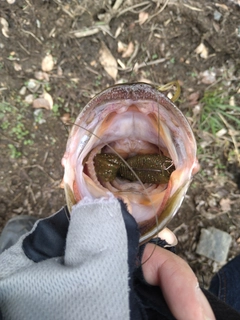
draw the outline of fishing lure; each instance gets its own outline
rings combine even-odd
[[[149,240],[165,227],[177,211],[182,202],[194,174],[198,171],[199,167],[196,155],[196,142],[191,128],[183,114],[174,104],[180,93],[179,83],[172,83],[161,87],[155,87],[146,83],[120,84],[106,89],[97,95],[86,105],[77,118],[71,131],[62,163],[64,167],[64,185],[68,207],[70,212],[73,206],[85,197],[93,198],[108,197],[112,194],[126,203],[128,210],[138,223],[141,244]],[[177,89],[171,100],[161,91],[169,91],[172,87]],[[169,159],[162,155],[169,155]]]
[[[171,174],[175,169],[174,165],[172,160],[162,154],[144,154],[136,155],[125,160],[124,162],[115,154],[100,153],[95,156],[94,161],[95,168],[98,179],[102,180],[106,182],[113,181],[116,177],[120,177],[132,181],[137,181],[139,178],[142,183],[146,183],[161,184],[168,183]],[[138,179],[136,179],[136,175],[132,172],[134,171],[137,175]]]

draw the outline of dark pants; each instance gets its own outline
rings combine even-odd
[[[213,278],[210,285],[209,291],[219,298],[219,299],[223,301],[229,305],[234,309],[240,313],[240,255],[229,262],[222,268],[220,270]]]

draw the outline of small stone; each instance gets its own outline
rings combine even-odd
[[[25,95],[26,93],[27,88],[24,86],[20,89],[19,94],[21,95]]]
[[[30,94],[26,96],[24,100],[26,103],[31,104],[32,103],[34,99],[34,95],[32,94]]]
[[[34,93],[39,89],[40,85],[40,83],[34,79],[30,79],[27,84],[27,87],[30,92]]]
[[[227,233],[213,227],[209,227],[208,229],[202,229],[201,232],[200,240],[197,246],[196,253],[204,256],[217,262],[222,264],[226,261],[228,253],[232,239],[230,235]]]
[[[219,11],[215,10],[214,13],[214,20],[216,21],[220,21],[220,20],[222,17],[222,15]]]

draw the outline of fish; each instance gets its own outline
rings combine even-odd
[[[126,204],[129,212],[135,219],[138,225],[140,234],[140,244],[145,243],[158,234],[170,221],[175,215],[182,203],[193,177],[198,171],[200,167],[197,158],[197,146],[193,132],[186,118],[173,102],[157,87],[146,83],[127,83],[114,85],[104,90],[91,99],[78,115],[70,132],[62,162],[64,169],[63,181],[67,205],[70,212],[73,206],[86,196],[92,199],[114,195]],[[149,181],[141,181],[134,169],[129,165],[131,157],[140,158],[134,161],[142,163],[141,157],[147,157],[151,160],[152,155],[156,154],[169,160],[172,164],[164,170],[169,170],[169,176],[159,182]],[[128,180],[128,175],[123,176],[115,174],[113,179],[100,179],[97,171],[101,170],[95,168],[95,159],[100,154],[112,154],[112,158],[119,157],[126,165],[135,177]],[[163,165],[159,169],[163,170]]]

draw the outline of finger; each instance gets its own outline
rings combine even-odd
[[[143,261],[146,261],[142,267],[145,280],[150,284],[161,288],[165,299],[173,315],[179,320],[215,320],[215,317],[211,308],[207,300],[199,287],[197,279],[195,275],[187,263],[182,259],[176,255],[162,248],[154,246],[153,244],[147,244],[142,257]]]
[[[159,238],[166,241],[169,245],[170,246],[176,246],[178,242],[177,238],[173,232],[169,229],[167,228],[165,228],[159,232],[158,235]]]

